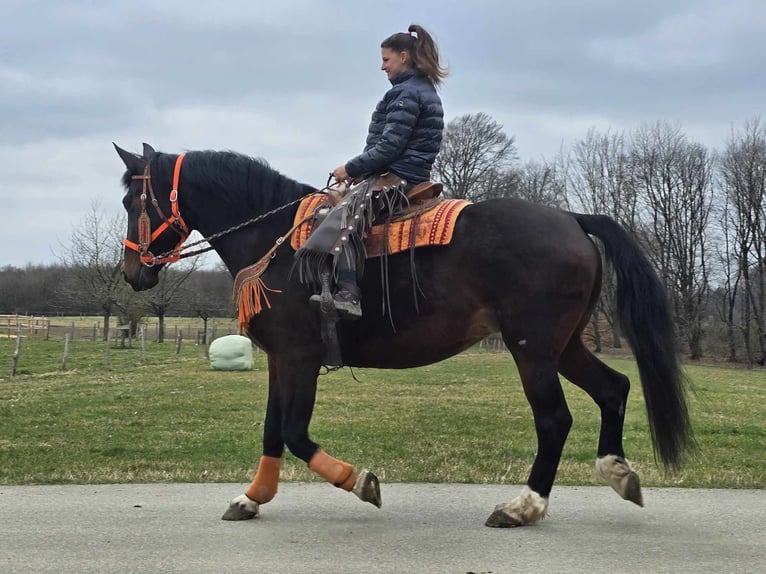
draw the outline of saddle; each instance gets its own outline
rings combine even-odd
[[[408,197],[417,191],[415,198],[391,217],[375,224],[369,231],[364,239],[367,259],[397,253],[413,248],[429,246],[445,245],[451,242],[456,222],[460,213],[470,202],[465,200],[447,199],[432,195],[441,192],[441,184],[426,182],[412,189]],[[332,207],[326,194],[317,193],[305,198],[299,206],[295,218],[296,225],[311,214]],[[296,251],[307,241],[312,231],[313,221],[309,220],[298,226],[291,239],[291,247]]]
[[[415,186],[405,194],[410,205],[417,204],[436,198],[443,192],[443,184],[437,182],[426,181]],[[401,178],[392,173],[388,172],[375,177],[377,178],[370,188],[371,193],[378,192],[395,187],[403,183]],[[337,205],[348,192],[351,188],[347,183],[342,182],[330,187],[327,191],[327,197],[333,207]]]
[[[382,257],[418,247],[447,244],[451,242],[456,222],[460,213],[470,202],[463,200],[439,198],[443,186],[439,183],[425,182],[408,191],[406,204],[392,217],[368,230],[364,238],[364,249],[367,258]],[[251,318],[265,307],[271,308],[268,292],[278,292],[267,287],[261,277],[273,255],[273,251],[289,236],[289,232],[277,242],[271,251],[254,264],[241,270],[235,279],[234,294],[239,314],[240,329],[244,332]],[[297,251],[308,239],[317,220],[312,215],[323,211],[328,212],[349,190],[339,187],[336,193],[313,193],[301,201],[296,213],[290,242],[293,249]],[[331,301],[329,278],[329,273],[320,273],[323,300],[322,337],[326,349],[325,364],[329,366],[343,365],[335,325],[338,319]],[[375,191],[382,191],[401,185],[401,178],[388,176],[378,178]],[[325,307],[333,313],[324,312]]]
[[[406,194],[410,204],[415,204],[433,199],[439,196],[443,190],[443,184],[441,183],[428,181],[419,184],[414,187]]]

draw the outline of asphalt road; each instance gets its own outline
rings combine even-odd
[[[623,501],[607,487],[557,487],[552,494],[549,517],[536,526],[512,529],[491,529],[482,525],[497,503],[513,499],[521,487],[442,484],[382,484],[383,506],[380,510],[326,484],[285,484],[256,520],[229,523],[220,519],[229,499],[243,492],[245,484],[179,484],[19,487],[0,486],[0,571],[4,573],[311,573],[419,573],[493,574],[542,572],[547,573],[766,573],[766,491],[737,490],[644,489],[645,509]]]

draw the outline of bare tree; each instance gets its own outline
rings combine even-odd
[[[650,251],[670,293],[677,324],[693,359],[702,358],[703,317],[708,291],[707,234],[712,202],[712,160],[707,150],[700,144],[689,142],[680,128],[660,122],[653,126],[637,129],[633,137],[633,157],[637,187],[645,206],[646,226],[651,234]]]
[[[158,319],[158,342],[164,342],[165,332],[165,317],[173,305],[179,305],[181,299],[187,298],[189,294],[185,292],[184,285],[197,267],[197,258],[193,258],[184,264],[176,263],[171,266],[163,268],[160,273],[158,284],[150,290],[146,291],[144,296],[147,306]]]
[[[569,207],[568,194],[568,186],[566,174],[566,162],[563,155],[559,155],[552,161],[542,161],[528,160],[517,170],[518,178],[518,188],[516,196],[532,202],[562,209]]]
[[[736,252],[738,230],[737,222],[732,205],[732,199],[729,193],[725,193],[722,199],[723,203],[718,208],[719,239],[716,246],[718,255],[720,288],[718,289],[717,308],[719,319],[725,324],[729,363],[738,361],[737,328],[737,305],[739,298],[739,288],[742,277],[742,271],[738,264],[740,260]]]
[[[122,276],[123,252],[122,238],[126,225],[124,216],[109,216],[100,207],[97,201],[92,203],[89,210],[77,226],[73,229],[69,245],[63,247],[63,254],[59,258],[68,271],[69,279],[64,289],[70,299],[90,299],[100,310],[103,317],[103,331],[105,341],[108,335],[111,316],[123,309],[131,297]]]
[[[637,198],[629,150],[622,133],[601,133],[591,127],[585,138],[576,143],[571,153],[568,173],[569,177],[569,188],[579,209],[589,213],[609,215],[631,232],[635,234],[637,215]],[[614,273],[607,269],[604,274],[601,294],[592,319],[597,338],[599,326],[598,319],[601,314],[605,317],[610,327],[613,347],[622,348],[621,339],[617,317],[616,284]]]
[[[215,317],[221,317],[234,316],[236,312],[232,297],[232,291],[233,281],[231,276],[222,264],[215,270],[198,270],[189,278],[185,308],[188,312],[202,319],[205,338],[204,342],[207,343],[208,329],[208,319]]]
[[[497,171],[490,173],[486,181],[484,199],[507,197],[513,197],[522,199],[532,202],[558,208],[564,208],[568,206],[566,174],[564,165],[558,159],[551,162],[530,160],[519,166],[501,172]]]
[[[721,173],[729,210],[727,222],[731,229],[732,239],[732,254],[738,265],[736,272],[741,278],[744,296],[741,325],[748,362],[755,362],[751,325],[755,325],[760,356],[757,362],[766,363],[766,180],[766,129],[757,117],[733,134],[723,154],[721,161]]]
[[[477,200],[485,198],[491,189],[491,184],[498,174],[508,169],[517,156],[514,139],[503,132],[503,126],[484,113],[467,114],[450,121],[445,128],[442,148],[434,164],[434,174],[444,184],[446,195],[455,198]]]
[[[611,216],[632,232],[636,230],[637,214],[637,197],[630,151],[623,133],[600,133],[592,127],[584,139],[575,144],[571,155],[570,188],[579,205],[589,213],[599,213]]]

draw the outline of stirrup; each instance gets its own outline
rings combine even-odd
[[[309,303],[318,307],[320,312],[321,320],[321,336],[325,348],[324,359],[325,365],[333,367],[343,367],[342,357],[336,328],[336,324],[339,319],[330,290],[331,278],[329,271],[322,271],[320,274],[322,290],[321,294],[313,295],[309,298]]]
[[[349,319],[359,319],[362,315],[362,310],[359,295],[347,290],[339,290],[333,297],[333,302],[336,310],[342,318]]]
[[[359,296],[345,290],[341,290],[332,297],[332,304],[340,319],[356,320],[362,316],[362,310]],[[321,309],[322,301],[322,296],[319,294],[313,294],[309,300],[312,305]]]

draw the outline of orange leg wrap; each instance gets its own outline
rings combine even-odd
[[[261,456],[257,472],[255,478],[245,493],[248,498],[260,504],[266,503],[273,499],[277,492],[278,488],[279,474],[281,458]]]
[[[309,463],[309,468],[323,478],[335,486],[347,491],[351,491],[356,483],[357,475],[352,466],[347,463],[334,458],[323,451],[319,450],[314,454]]]

